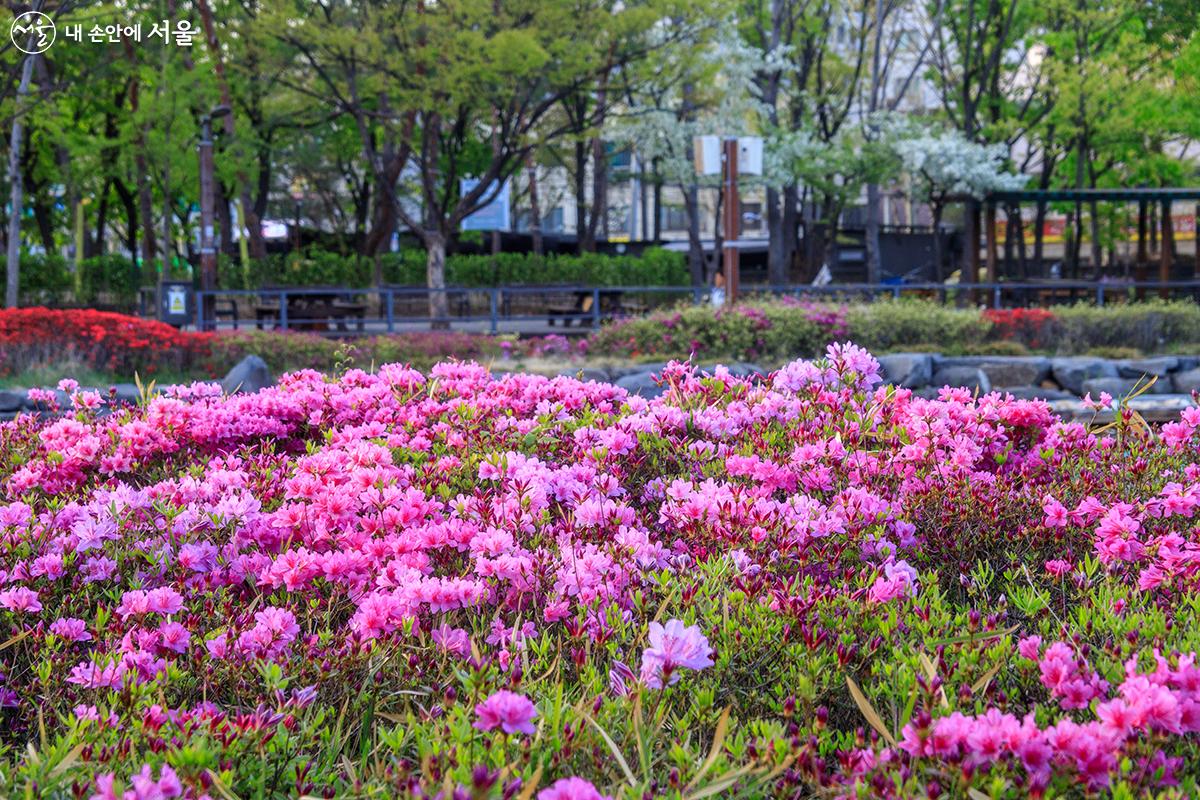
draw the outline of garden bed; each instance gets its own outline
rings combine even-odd
[[[668,364],[663,396],[646,401],[609,384],[520,374],[497,378],[473,363],[437,365],[428,375],[397,365],[332,378],[304,371],[258,393],[225,397],[199,385],[97,417],[97,397],[75,391],[68,417],[0,423],[0,647],[4,786],[23,796],[145,797],[426,796],[568,798],[855,796],[1194,795],[1200,767],[1200,671],[1194,613],[1200,556],[1193,518],[1200,503],[1200,411],[1151,431],[1126,411],[1105,432],[1055,420],[1044,403],[951,391],[932,401],[879,385],[879,363],[855,347],[836,346],[824,362],[792,362],[760,383]]]

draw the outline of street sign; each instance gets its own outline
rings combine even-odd
[[[721,139],[717,136],[699,136],[694,138],[694,160],[696,173],[700,175],[713,175],[720,174],[722,170],[721,145]]]
[[[763,175],[763,140],[759,137],[738,137],[738,174]]]

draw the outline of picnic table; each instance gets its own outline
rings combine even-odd
[[[605,319],[617,316],[644,312],[645,308],[643,304],[629,301],[623,289],[603,289],[595,290],[578,287],[549,286],[544,293],[538,292],[541,297],[540,309],[545,312],[548,324],[552,326],[560,320],[564,328],[570,326],[573,321],[577,321],[580,327],[595,317],[594,305],[599,297],[599,315]],[[505,302],[506,315],[511,311],[511,295],[506,293]]]
[[[367,305],[357,300],[354,292],[341,287],[300,287],[272,286],[265,287],[255,308],[256,327],[262,329],[265,324],[274,323],[275,327],[282,326],[282,320],[280,297],[286,297],[287,327],[296,329],[317,331],[328,330],[333,323],[338,331],[347,331],[347,320],[356,320],[356,329],[363,332]]]

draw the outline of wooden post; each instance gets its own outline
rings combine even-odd
[[[737,185],[738,166],[737,162],[738,150],[737,138],[728,138],[723,141],[724,155],[724,192],[725,200],[724,217],[723,268],[725,275],[727,303],[731,305],[737,301],[739,293],[739,254],[737,243],[740,236],[740,201]]]
[[[1170,200],[1163,200],[1161,207],[1161,226],[1160,257],[1159,280],[1164,283],[1170,280],[1171,276],[1172,260],[1171,205]],[[1160,297],[1166,300],[1169,296],[1169,289],[1165,286],[1160,288]]]
[[[1149,255],[1147,238],[1148,230],[1148,207],[1147,200],[1138,200],[1138,213],[1137,246],[1134,275],[1136,282],[1143,282],[1147,280]],[[1145,287],[1139,287],[1136,291],[1137,300],[1145,300]]]
[[[973,198],[968,198],[966,202],[964,231],[965,237],[966,262],[964,270],[960,277],[960,284],[971,284],[970,291],[959,293],[959,304],[969,303],[974,304],[978,302],[975,293],[974,285],[979,283],[980,265],[980,208],[979,201]]]
[[[986,205],[985,229],[986,251],[986,277],[988,282],[994,284],[998,282],[998,259],[997,220],[996,207],[995,203],[989,200]]]

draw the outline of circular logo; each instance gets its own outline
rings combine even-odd
[[[30,11],[21,14],[14,19],[10,31],[10,36],[15,46],[24,53],[31,54],[39,54],[47,51],[56,39],[56,28],[52,18],[40,12]]]

